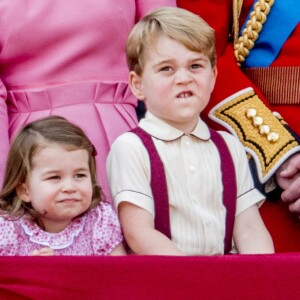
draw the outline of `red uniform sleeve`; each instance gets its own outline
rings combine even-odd
[[[234,56],[233,41],[231,36],[233,9],[233,0],[177,0],[177,5],[198,14],[215,29],[217,57],[218,77],[209,105],[202,116],[212,128],[218,128],[221,124],[210,121],[205,117],[210,110],[228,97],[232,97],[235,103],[219,111],[219,116],[225,121],[224,127],[231,131],[235,125],[235,132],[248,151],[255,158],[256,168],[261,174],[260,179],[267,180],[285,160],[294,153],[299,152],[299,144],[294,138],[297,134],[289,135],[288,128],[270,116],[271,111],[278,111],[296,132],[300,134],[300,124],[299,120],[300,106],[296,100],[292,105],[269,103],[259,88],[248,78],[237,64]],[[286,252],[299,251],[300,243],[298,238],[300,231],[300,224],[297,216],[290,213],[287,206],[281,201],[272,202],[267,200],[260,209],[263,219],[273,239],[276,252]],[[246,102],[247,96],[240,100],[234,95],[248,87],[254,92],[250,98],[249,105],[254,107],[255,103],[259,106],[258,110],[263,111],[271,125],[275,124],[276,131],[280,132],[281,140],[287,140],[287,144],[268,143],[256,128],[251,128],[251,120],[245,118],[236,122],[240,115],[245,116],[245,111],[243,111],[242,101]],[[270,67],[300,66],[300,45],[299,41],[300,33],[300,27],[299,23],[283,46],[278,56]],[[254,0],[244,0],[240,23],[244,21]],[[260,143],[256,149],[249,145],[247,141]],[[234,106],[239,108],[239,113],[230,109]],[[269,162],[273,163],[272,167]],[[276,149],[276,153],[272,150]]]
[[[281,118],[276,117],[272,113],[273,109],[256,85],[245,75],[243,71],[238,65],[234,55],[232,32],[233,0],[177,0],[177,6],[191,11],[203,18],[209,25],[215,29],[218,74],[216,84],[209,103],[205,110],[202,114],[202,118],[207,122],[210,127],[217,129],[226,129],[238,137],[245,147],[246,151],[254,158],[260,182],[265,183],[270,179],[282,163],[284,161],[292,155],[300,151],[300,147],[293,133],[286,129]],[[254,109],[256,116],[261,117],[263,121],[263,125],[267,125],[262,132],[254,119],[246,116],[248,109]],[[242,10],[242,15],[241,19],[245,17],[249,11],[253,1],[245,0],[243,3],[246,9]],[[269,133],[264,133],[266,127]]]

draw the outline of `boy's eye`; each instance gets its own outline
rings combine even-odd
[[[199,64],[194,64],[190,67],[193,69],[196,69],[201,68],[201,65]]]
[[[169,66],[165,66],[161,68],[160,71],[170,71],[171,69],[171,67]]]

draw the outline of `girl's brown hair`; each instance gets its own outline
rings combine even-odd
[[[52,116],[40,119],[24,126],[15,138],[9,150],[3,186],[0,196],[0,212],[7,217],[19,217],[25,214],[30,216],[34,221],[38,223],[38,214],[33,208],[30,203],[25,202],[20,199],[17,194],[17,188],[23,183],[25,183],[32,168],[32,160],[35,154],[40,150],[52,143],[63,145],[69,151],[80,149],[87,150],[89,157],[89,165],[93,190],[92,201],[89,209],[95,208],[103,198],[102,190],[98,183],[96,172],[95,150],[93,145],[84,133],[82,129],[66,120],[65,118],[57,116]]]

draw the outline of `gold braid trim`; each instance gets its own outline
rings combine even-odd
[[[243,0],[233,0],[233,27],[232,32],[233,30],[234,44],[238,43],[237,42],[239,33],[239,19],[243,3]]]
[[[258,177],[261,183],[266,183],[274,174],[279,167],[286,159],[300,150],[300,145],[288,130],[283,126],[284,122],[281,117],[271,112],[264,104],[251,87],[246,89],[241,90],[237,93],[230,96],[219,103],[209,112],[209,118],[224,127],[237,137],[244,146],[247,152],[253,157],[256,164]]]
[[[273,4],[274,4],[275,0],[257,0],[252,11],[244,29],[241,35],[238,39],[234,41],[234,53],[239,66],[244,62],[246,57],[249,55],[249,51],[254,47],[254,44],[258,37],[260,32],[261,31]],[[239,11],[240,9],[238,4],[240,0],[233,0],[234,6],[233,4],[234,16],[234,35],[237,35],[236,30],[238,19]]]

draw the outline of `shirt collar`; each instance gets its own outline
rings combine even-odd
[[[165,122],[155,116],[149,112],[147,112],[145,118],[141,119],[138,126],[144,130],[152,136],[158,139],[169,141],[175,140],[185,135],[185,133],[177,129]],[[191,135],[203,140],[207,140],[210,139],[210,134],[208,126],[199,118],[197,124]]]

